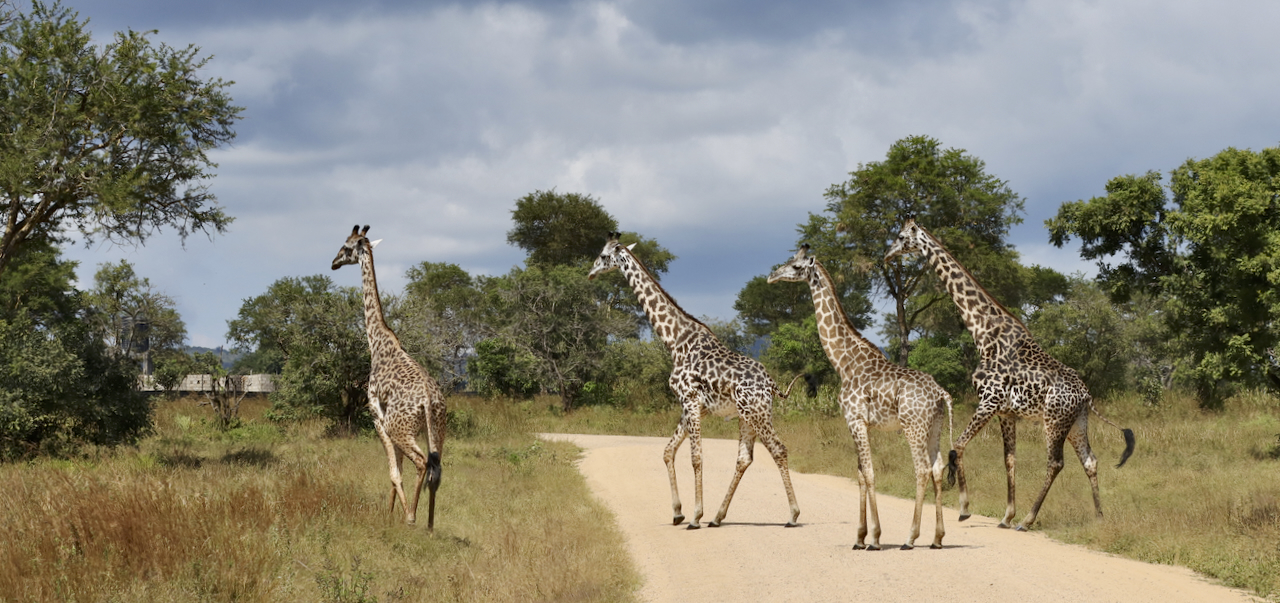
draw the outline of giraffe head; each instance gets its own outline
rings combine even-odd
[[[806,243],[802,245],[792,258],[772,272],[768,278],[768,283],[774,283],[780,281],[798,281],[807,282],[815,269],[816,260],[808,254],[810,246]]]
[[[356,224],[332,263],[331,267],[334,271],[344,265],[355,264],[359,262],[360,255],[366,252],[365,245],[370,252],[381,240],[370,242],[366,236],[369,226],[365,225],[362,231]]]
[[[625,247],[620,244],[619,239],[621,233],[614,232],[608,234],[608,239],[602,251],[595,261],[588,275],[588,279],[592,280],[597,276],[618,268],[623,260],[623,254],[635,247],[635,243]]]
[[[900,255],[919,253],[927,236],[923,228],[915,222],[914,216],[909,216],[897,237],[886,254],[884,261],[888,261]]]

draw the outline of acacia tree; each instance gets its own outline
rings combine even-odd
[[[95,47],[82,19],[67,7],[34,1],[30,13],[18,13],[0,28],[0,153],[0,271],[4,271],[23,245],[36,240],[61,241],[67,229],[76,228],[88,244],[98,239],[139,243],[167,225],[184,238],[193,232],[223,232],[231,220],[207,189],[213,166],[206,153],[234,139],[232,125],[241,113],[225,90],[231,82],[202,78],[199,73],[209,62],[196,47],[177,48],[151,42],[145,32],[118,32],[111,43]]]
[[[1164,299],[1162,316],[1166,327],[1192,361],[1186,377],[1196,385],[1202,406],[1220,407],[1232,384],[1268,386],[1280,390],[1280,368],[1273,353],[1280,338],[1280,292],[1280,205],[1280,146],[1256,152],[1229,148],[1206,160],[1189,160],[1171,172],[1167,190],[1159,173],[1115,177],[1107,184],[1105,196],[1063,204],[1055,218],[1046,222],[1052,243],[1061,246],[1073,236],[1082,239],[1081,257],[1099,262],[1100,281],[1115,301],[1124,301],[1141,291]]]
[[[898,363],[906,364],[910,351],[910,333],[930,317],[934,330],[943,329],[959,334],[963,329],[956,312],[945,303],[950,299],[923,258],[915,257],[886,263],[882,258],[908,216],[912,216],[938,238],[990,290],[1006,303],[1017,306],[1016,293],[1021,277],[1016,253],[1005,241],[1010,226],[1019,222],[1024,201],[1005,182],[987,173],[985,163],[961,149],[943,149],[940,142],[927,136],[912,136],[893,143],[884,160],[859,166],[846,182],[833,185],[826,191],[827,206],[824,214],[810,214],[808,222],[800,225],[801,242],[809,242],[838,283],[843,279],[866,279],[855,285],[886,294],[895,301],[893,332]],[[846,307],[847,312],[859,309]]]

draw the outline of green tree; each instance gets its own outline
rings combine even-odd
[[[565,411],[571,410],[583,388],[599,371],[605,346],[609,339],[631,330],[632,318],[600,302],[602,295],[601,286],[586,278],[586,271],[577,266],[554,266],[545,268],[535,265],[523,269],[517,268],[504,277],[489,279],[485,286],[495,318],[496,331],[505,342],[536,359],[535,370],[539,381],[560,395]]]
[[[200,77],[208,62],[193,45],[182,49],[152,43],[144,32],[118,32],[112,42],[100,47],[93,44],[85,21],[68,8],[35,1],[29,13],[19,13],[0,29],[0,132],[0,213],[4,222],[0,245],[0,272],[10,264],[22,246],[33,241],[61,241],[69,228],[77,229],[87,242],[103,239],[119,242],[142,242],[163,227],[172,227],[184,238],[194,232],[222,232],[231,221],[207,189],[213,166],[206,153],[235,138],[231,126],[240,113],[225,90],[230,82]]]
[[[534,191],[518,200],[512,214],[514,226],[508,233],[508,242],[528,252],[526,266],[588,266],[603,246],[609,234],[617,231],[617,222],[592,196],[575,193],[559,193],[552,191]],[[610,273],[602,276],[602,300],[613,307],[633,314],[636,335],[647,327],[647,318],[624,276],[619,273]],[[621,232],[619,239],[624,245],[634,245],[632,251],[657,280],[677,257],[655,241],[633,232]]]
[[[533,192],[517,200],[511,215],[515,226],[508,233],[508,242],[528,252],[527,265],[551,266],[576,264],[593,258],[600,250],[607,234],[618,230],[616,221],[592,196],[575,193],[561,193],[552,190]]]
[[[802,242],[809,242],[836,279],[854,279],[851,289],[882,292],[894,300],[893,349],[899,362],[905,364],[910,354],[910,334],[921,327],[929,334],[959,335],[963,328],[946,292],[939,286],[931,268],[919,258],[884,263],[884,256],[906,217],[913,216],[932,233],[999,299],[1017,307],[1022,275],[1015,251],[1006,242],[1009,226],[1019,223],[1024,201],[1003,181],[987,173],[985,163],[961,149],[943,149],[940,142],[927,136],[912,136],[893,143],[884,161],[860,165],[845,183],[833,185],[826,191],[827,207],[823,214],[810,214],[809,221],[801,226]],[[869,311],[871,307],[845,304],[845,312]]]
[[[815,383],[835,382],[836,374],[822,347],[816,324],[816,317],[812,314],[798,322],[783,323],[771,336],[769,345],[761,355],[761,361],[772,370],[780,373],[795,374],[804,373],[809,374]]]
[[[23,247],[7,270],[0,272],[0,317],[13,318],[20,312],[26,312],[31,319],[46,327],[70,320],[75,320],[80,309],[80,296],[74,287],[76,262],[62,260],[59,249],[46,241],[39,241]]]
[[[1052,356],[1075,370],[1085,382],[1092,396],[1099,397],[1124,388],[1128,382],[1128,368],[1132,361],[1135,347],[1128,319],[1119,307],[1112,304],[1103,290],[1093,282],[1077,278],[1071,280],[1070,291],[1061,302],[1045,304],[1027,320],[1027,326],[1038,343]]]
[[[149,365],[152,353],[180,350],[186,338],[186,329],[171,297],[154,289],[148,278],[138,276],[129,261],[122,260],[117,264],[103,263],[95,274],[93,287],[86,293],[85,300],[92,310],[90,321],[98,330],[103,341],[118,355],[141,354],[145,365]]]
[[[228,339],[241,350],[253,350],[279,358],[283,368],[273,397],[273,416],[283,419],[317,416],[329,417],[335,430],[350,433],[370,420],[367,413],[367,387],[370,369],[368,341],[364,330],[363,301],[359,289],[335,286],[327,276],[315,275],[301,278],[285,277],[273,283],[264,294],[244,301],[236,319],[228,321]]]
[[[468,372],[471,388],[482,395],[491,397],[499,395],[516,398],[529,398],[538,393],[540,389],[535,369],[536,359],[502,338],[496,337],[479,341],[476,346],[475,355],[468,360]]]
[[[1275,325],[1280,313],[1280,213],[1276,201],[1280,195],[1280,148],[1274,147],[1257,152],[1229,148],[1208,159],[1187,161],[1171,173],[1167,190],[1159,173],[1115,177],[1107,184],[1105,196],[1063,204],[1056,217],[1046,222],[1052,243],[1061,246],[1073,236],[1082,239],[1081,257],[1099,262],[1100,279],[1114,300],[1123,301],[1142,291],[1162,297],[1164,325],[1191,359],[1187,377],[1196,386],[1202,405],[1218,408],[1235,385],[1280,387],[1280,370],[1272,356],[1280,333]]]
[[[403,347],[437,377],[442,387],[450,391],[465,381],[467,360],[478,342],[490,333],[483,322],[480,306],[482,295],[468,273],[455,264],[423,262],[407,270],[405,292],[387,305],[387,320],[397,334]]]

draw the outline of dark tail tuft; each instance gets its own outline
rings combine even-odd
[[[437,489],[441,481],[442,471],[441,461],[439,453],[433,452],[428,454],[427,465],[427,485],[430,491],[434,493]]]
[[[807,395],[810,397],[815,397],[817,394],[817,383],[815,378],[811,375],[806,373],[802,375],[807,385]]]
[[[958,455],[954,449],[949,452],[946,476],[948,486],[954,486],[956,482],[956,474],[958,469],[958,465],[957,461]]]
[[[1119,462],[1116,466],[1118,468],[1123,466],[1128,459],[1129,459],[1135,448],[1136,442],[1134,434],[1131,429],[1126,428],[1122,430],[1126,446]]]

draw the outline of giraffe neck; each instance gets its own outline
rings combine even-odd
[[[707,329],[704,325],[682,310],[631,252],[623,249],[624,258],[619,267],[632,287],[648,318],[655,336],[659,337],[673,354],[690,335]]]
[[[921,251],[942,281],[960,313],[964,323],[971,333],[978,347],[985,356],[992,351],[1002,335],[1012,332],[1029,335],[1025,326],[985,290],[976,280],[941,244],[930,232],[922,231]]]
[[[364,248],[359,256],[362,278],[362,289],[363,303],[366,331],[369,341],[371,356],[376,360],[398,347],[398,340],[385,321],[377,284],[371,245],[363,241]]]
[[[849,321],[836,294],[834,283],[829,274],[821,263],[815,261],[815,269],[808,280],[815,308],[818,331],[823,348],[833,366],[847,379],[846,372],[872,358],[885,358],[880,349],[860,334]]]

